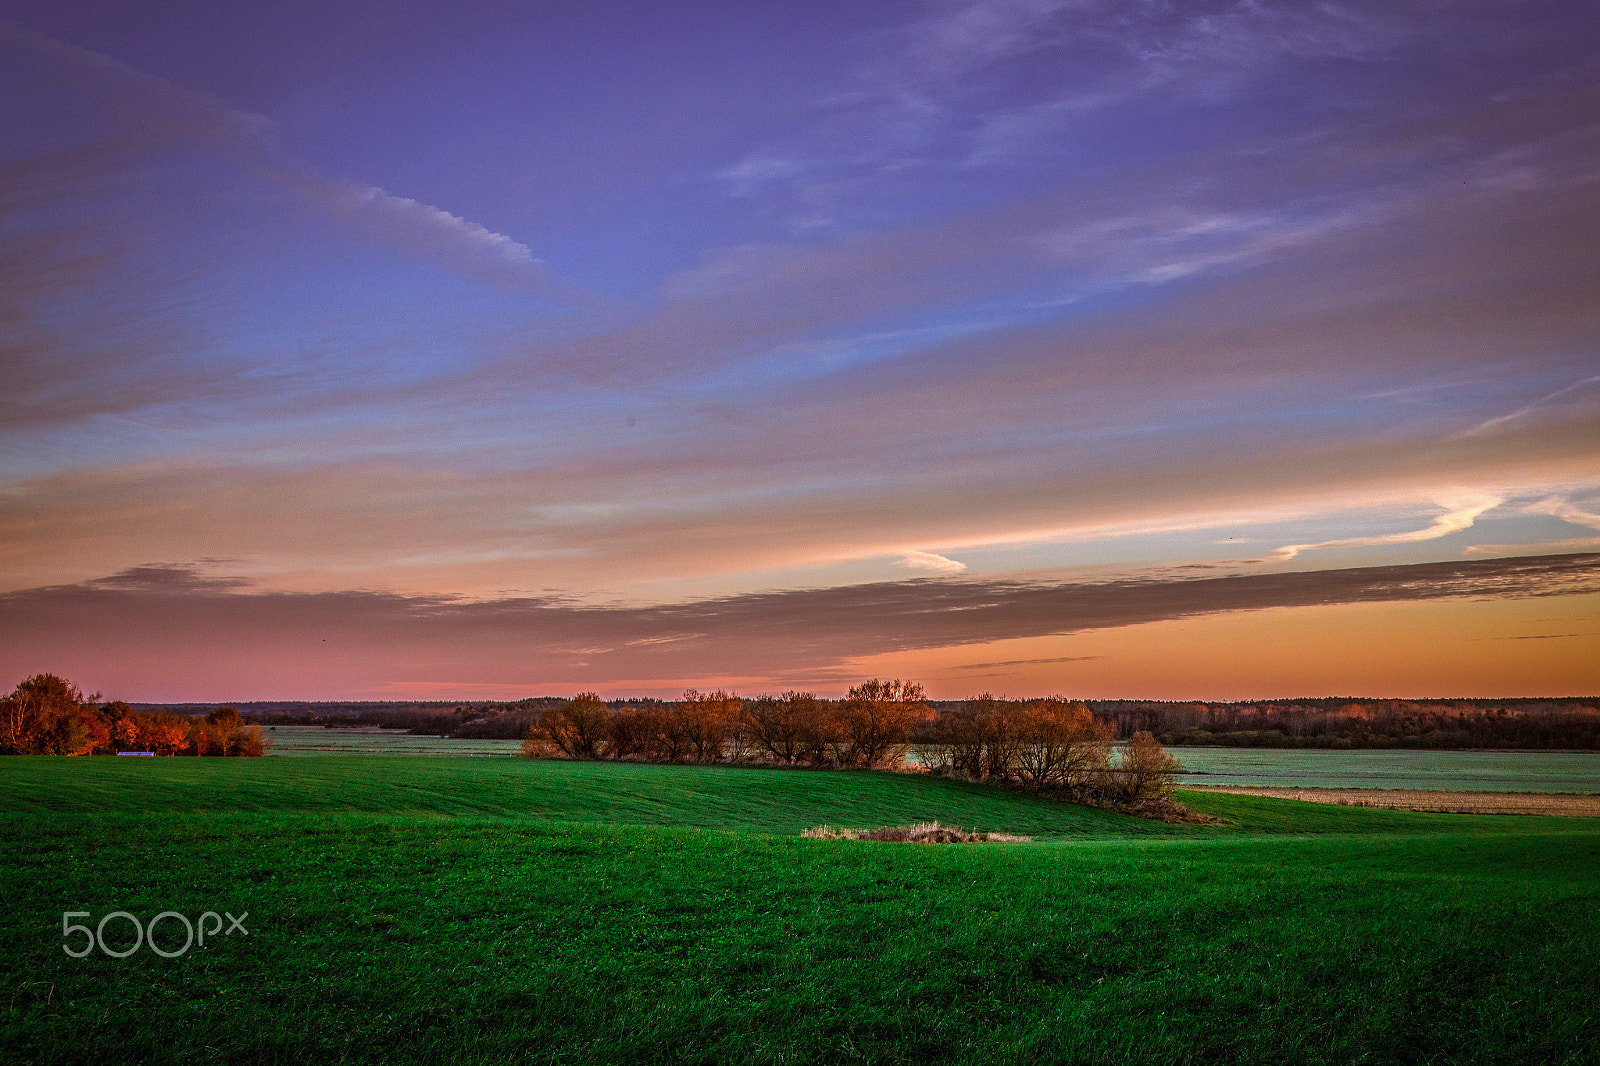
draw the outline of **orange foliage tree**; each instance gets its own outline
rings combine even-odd
[[[533,727],[523,745],[523,752],[528,755],[555,754],[578,759],[594,759],[607,755],[610,739],[610,711],[596,693],[588,692],[580,694],[563,706],[545,712],[538,725]]]
[[[838,706],[838,721],[846,746],[840,753],[845,762],[863,767],[897,766],[909,751],[912,728],[929,719],[932,713],[921,685],[910,681],[872,679],[852,688]]]

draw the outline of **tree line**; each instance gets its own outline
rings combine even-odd
[[[43,673],[22,680],[10,694],[0,699],[0,754],[27,755],[112,755],[127,751],[151,752],[156,755],[261,756],[264,744],[259,726],[245,725],[235,707],[219,707],[203,717],[189,717],[158,711],[136,711],[123,701],[101,702],[98,695],[86,697],[77,686],[53,674]]]
[[[904,767],[916,742],[923,767],[941,775],[1009,782],[1029,788],[1065,792],[1080,798],[1132,802],[1163,798],[1170,793],[1177,764],[1149,732],[1139,732],[1119,751],[1114,747],[1112,726],[1096,719],[1085,704],[1056,697],[1024,701],[998,699],[985,693],[941,714],[932,710],[921,685],[910,681],[872,679],[852,688],[842,700],[828,700],[799,691],[745,698],[722,690],[707,693],[691,690],[676,702],[640,701],[613,707],[594,693],[583,693],[562,705],[544,710],[525,738],[521,754],[530,757],[888,769]]]
[[[1600,700],[1372,700],[1322,699],[1241,703],[1109,701],[1092,704],[1096,716],[1111,725],[1120,737],[1147,730],[1167,744],[1299,748],[1368,749],[1401,748],[1440,749],[1504,748],[1600,750]]]
[[[1227,746],[1354,749],[1414,748],[1429,749],[1502,748],[1536,750],[1565,749],[1600,750],[1600,699],[1522,700],[1382,700],[1339,698],[1239,702],[1086,701],[1094,717],[1110,726],[1118,740],[1126,741],[1139,732],[1149,732],[1167,746]],[[405,705],[364,707],[352,718],[265,718],[261,720],[303,721],[318,724],[361,724],[448,737],[522,739],[546,712],[565,705],[566,698],[541,697],[511,702],[486,702],[444,707]],[[918,718],[912,725],[912,743],[920,747],[936,743],[943,720],[963,713],[964,701],[927,701],[932,713]],[[652,699],[609,700],[609,707],[671,717],[674,704]]]

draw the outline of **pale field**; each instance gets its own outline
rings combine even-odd
[[[1405,789],[1274,788],[1270,787],[1184,785],[1193,790],[1259,795],[1310,802],[1414,811],[1480,814],[1513,814],[1600,817],[1600,795],[1518,792],[1448,791]]]
[[[521,745],[519,740],[463,739],[410,735],[400,730],[383,730],[375,727],[326,729],[320,726],[281,725],[262,728],[263,736],[270,739],[265,755],[291,757],[362,754],[403,756],[414,755],[502,756],[516,755]]]

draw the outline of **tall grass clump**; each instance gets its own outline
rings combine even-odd
[[[802,830],[801,837],[830,840],[841,839],[898,843],[964,843],[987,842],[1030,842],[1031,838],[1026,836],[980,831],[969,831],[957,826],[946,826],[935,821],[902,826],[888,826],[871,829],[852,829],[823,826]]]

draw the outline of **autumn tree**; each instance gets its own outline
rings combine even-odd
[[[73,684],[54,674],[42,673],[31,676],[19,683],[11,694],[0,700],[0,752],[7,754],[78,754],[86,750],[87,733],[80,719],[85,702],[82,692]]]
[[[244,739],[240,734],[242,719],[234,706],[219,706],[205,716],[202,728],[195,730],[192,740],[197,749],[196,754],[206,755],[212,747],[218,748],[220,754],[225,756],[231,753],[230,749],[238,745]]]
[[[560,754],[569,758],[594,759],[604,755],[609,741],[610,712],[605,702],[592,692],[580,694],[563,706],[545,712],[538,725],[531,728],[523,746],[523,753],[528,755],[547,754]]]
[[[704,763],[720,761],[738,729],[742,702],[738,696],[721,690],[704,694],[692,689],[685,692],[684,697],[677,707],[687,745],[687,754],[694,761]]]
[[[641,754],[652,761],[676,762],[688,759],[693,751],[690,725],[679,703],[656,703],[641,709]]]
[[[1013,775],[1024,718],[1017,703],[984,693],[963,702],[961,706],[938,717],[932,730],[934,764],[942,770],[970,778],[995,777],[1005,778]]]
[[[852,688],[838,707],[839,721],[848,748],[845,754],[850,762],[865,767],[893,765],[901,761],[909,749],[912,727],[931,713],[922,685],[909,681],[872,679]]]
[[[609,725],[610,737],[607,755],[615,759],[628,759],[637,756],[649,756],[653,749],[653,737],[657,727],[658,714],[652,709],[629,705],[619,709],[612,714]]]
[[[1109,765],[1113,731],[1109,725],[1096,720],[1085,703],[1050,697],[1027,702],[1022,709],[1017,756],[1018,775],[1025,781],[1044,787],[1077,787],[1100,784],[1096,777],[1103,776]]]

